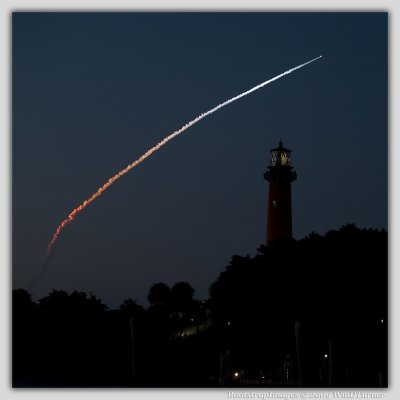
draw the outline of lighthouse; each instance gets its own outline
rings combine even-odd
[[[279,146],[271,150],[270,164],[264,176],[269,183],[268,205],[267,226],[267,234],[266,243],[267,245],[279,239],[292,239],[292,222],[291,199],[291,183],[298,177],[291,164],[291,150],[283,147],[283,143],[279,141]]]

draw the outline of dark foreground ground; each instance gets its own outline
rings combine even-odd
[[[149,298],[151,305],[147,310],[128,298],[118,310],[110,310],[94,296],[78,292],[68,293],[55,290],[37,303],[32,302],[29,293],[22,289],[13,291],[12,362],[12,387],[306,387],[388,387],[388,351],[387,232],[374,230],[362,230],[350,225],[322,236],[312,234],[303,240],[278,243],[267,248],[262,246],[255,258],[235,256],[210,288],[210,297],[202,302],[193,299],[193,290],[188,283],[179,283],[170,288],[160,282],[150,289]]]

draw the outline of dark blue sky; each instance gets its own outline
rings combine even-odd
[[[31,290],[36,300],[54,289],[91,291],[113,308],[130,296],[145,305],[148,289],[153,283],[187,281],[196,289],[195,298],[205,298],[209,287],[234,254],[255,254],[257,247],[265,241],[267,185],[263,175],[269,162],[269,149],[276,147],[280,138],[292,152],[292,161],[299,177],[292,187],[294,237],[301,238],[313,231],[320,233],[353,222],[360,227],[387,228],[387,13],[290,13],[156,14],[14,13],[12,23],[13,286],[26,288],[31,278],[40,272],[47,244],[60,221],[108,179],[165,136],[219,103],[290,68],[323,54],[322,59],[232,104],[200,122],[129,173],[93,203],[65,229],[56,245],[48,272]]]

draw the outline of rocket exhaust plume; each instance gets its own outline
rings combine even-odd
[[[57,228],[50,241],[47,248],[47,256],[44,265],[44,273],[47,267],[48,261],[52,253],[54,245],[63,229],[74,220],[75,216],[82,211],[92,202],[111,186],[115,182],[171,140],[185,131],[189,128],[197,123],[204,118],[220,109],[237,100],[267,85],[272,82],[277,80],[321,58],[322,54],[320,56],[286,71],[277,76],[265,81],[250,89],[242,93],[219,104],[210,110],[203,113],[166,137],[147,151],[136,160],[130,164],[113,176],[94,193],[77,207],[71,211],[69,215],[63,220]]]

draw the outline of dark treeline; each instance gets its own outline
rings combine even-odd
[[[125,300],[117,310],[111,310],[93,295],[75,291],[71,294],[55,290],[37,302],[32,301],[29,293],[22,289],[13,290],[13,330],[12,334],[13,356],[13,387],[127,387],[131,386],[154,387],[268,386],[337,387],[387,387],[388,266],[387,231],[359,229],[350,224],[321,236],[313,233],[301,240],[284,241],[260,247],[255,257],[233,256],[230,263],[210,287],[209,298],[203,301],[194,300],[194,289],[187,282],[180,282],[170,287],[163,283],[156,283],[150,288],[148,296],[150,306],[146,309],[131,299]]]

